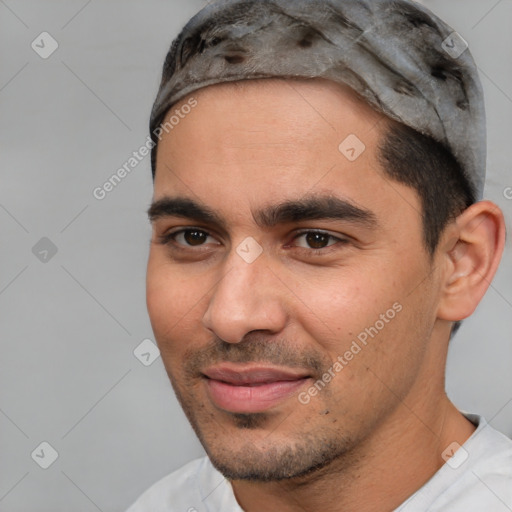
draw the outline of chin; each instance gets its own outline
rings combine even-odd
[[[307,478],[319,473],[336,461],[343,459],[343,455],[347,452],[349,443],[345,440],[333,439],[329,440],[324,437],[312,434],[306,435],[301,435],[296,439],[286,439],[271,432],[259,436],[252,442],[247,439],[247,428],[256,428],[254,421],[260,421],[259,416],[255,419],[250,415],[242,415],[252,417],[240,419],[244,426],[239,427],[239,433],[226,432],[225,434],[216,433],[210,440],[201,433],[199,438],[213,465],[220,472],[229,480],[242,480],[260,482],[267,482]]]

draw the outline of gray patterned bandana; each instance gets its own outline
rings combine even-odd
[[[360,95],[376,110],[444,144],[461,164],[477,199],[482,198],[485,176],[486,146],[485,114],[482,90],[475,64],[464,40],[445,23],[420,4],[409,0],[224,0],[208,6],[192,18],[173,42],[165,61],[160,87],[151,113],[150,130],[154,145],[151,156],[153,175],[155,171],[156,145],[160,137],[155,132],[172,106],[189,94],[201,88],[217,83],[262,78],[309,78],[320,77],[348,85]]]

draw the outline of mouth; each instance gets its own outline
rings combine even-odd
[[[280,404],[298,392],[312,376],[304,372],[288,368],[247,364],[243,365],[224,363],[204,370],[203,375],[209,397],[216,406],[225,411],[235,413],[254,413],[266,411]]]

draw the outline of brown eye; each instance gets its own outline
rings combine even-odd
[[[336,244],[337,243],[345,241],[326,232],[320,231],[310,231],[304,231],[296,236],[294,240],[297,248],[305,249],[320,250]]]
[[[312,248],[318,249],[321,248],[326,247],[331,236],[323,233],[311,232],[306,234],[306,238],[305,239],[308,245]]]
[[[194,230],[187,230],[183,232],[183,237],[187,244],[194,246],[200,245],[205,242],[208,236],[204,231]]]
[[[209,242],[214,244],[218,243],[216,239],[207,232],[196,228],[187,228],[168,233],[160,237],[162,244],[184,249],[201,246]]]

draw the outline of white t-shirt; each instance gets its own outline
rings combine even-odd
[[[454,454],[433,476],[430,480],[393,512],[512,512],[512,440],[491,427],[482,416],[464,413],[467,418],[477,426],[476,430],[461,447],[455,445],[451,448]],[[231,484],[212,465],[207,456],[191,462],[160,480],[146,491],[126,512],[244,512],[235,499]]]

